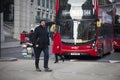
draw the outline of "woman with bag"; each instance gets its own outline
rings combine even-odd
[[[56,28],[54,32],[53,39],[52,53],[55,54],[55,62],[53,63],[58,63],[58,55],[63,61],[64,63],[64,59],[62,54],[61,53],[61,37],[58,29]]]

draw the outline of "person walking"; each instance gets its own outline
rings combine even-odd
[[[59,59],[58,61],[58,55],[63,61],[64,63],[64,59],[61,52],[61,37],[59,31],[60,30],[56,28],[54,32],[53,39],[52,53],[55,54],[55,62],[53,63],[58,63]]]
[[[42,21],[41,19],[40,24],[39,26],[35,28],[34,35],[34,45],[35,59],[35,63],[36,71],[41,71],[39,67],[39,60],[41,52],[42,50],[44,53],[44,69],[46,72],[50,72],[53,70],[49,69],[48,65],[49,59],[49,47],[48,49],[49,41],[49,35],[47,31],[47,29],[45,25],[45,21],[43,19]]]
[[[33,43],[34,33],[34,31],[32,30],[30,30],[29,37],[29,42],[32,43]]]
[[[32,58],[34,55],[34,51],[33,46],[34,34],[34,30],[30,30],[29,35],[29,42],[28,46],[31,47],[32,51]]]

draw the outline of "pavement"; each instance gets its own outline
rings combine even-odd
[[[20,43],[20,41],[15,41],[13,42],[2,42],[1,44],[1,48],[6,48],[17,47],[21,46]]]
[[[40,72],[35,71],[34,62],[34,60],[24,60],[20,59],[20,60],[9,62],[0,62],[0,80],[119,80],[120,78],[120,64],[118,63],[105,63],[99,62],[83,61],[66,61],[64,62],[60,61],[60,62],[55,64],[53,60],[50,60],[49,63],[49,68],[50,68],[54,71],[50,72],[45,72],[43,66],[43,60],[40,60],[40,67],[42,71]]]
[[[50,59],[49,64],[49,68],[50,68],[54,71],[50,72],[45,72],[43,66],[43,58],[42,61],[41,59],[39,64],[42,71],[40,72],[35,71],[34,60],[34,59],[27,60],[25,59],[10,60],[8,60],[13,58],[5,58],[6,60],[4,61],[3,62],[1,57],[0,62],[0,80],[119,80],[120,78],[120,64],[115,62],[116,63],[112,62],[111,63],[107,62],[102,62],[86,61],[78,60],[80,61],[74,60],[65,60],[65,62],[59,61],[60,62],[56,64],[55,65],[54,60]],[[7,48],[20,46],[19,42],[10,42],[8,43],[4,43],[4,46],[1,48]]]
[[[21,46],[19,41],[13,41],[15,42],[11,41],[13,42],[2,42],[1,45],[1,49],[8,48],[16,47],[20,47]],[[10,57],[0,57],[0,62],[3,61],[17,61],[17,58]],[[1,53],[0,55],[1,56]]]

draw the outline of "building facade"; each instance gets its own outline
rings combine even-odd
[[[3,11],[0,12],[0,16],[1,22],[0,20],[1,30],[1,42],[4,42],[6,37],[10,37],[20,40],[20,33],[23,33],[21,32],[26,31],[28,32],[32,29],[30,28],[34,28],[36,24],[38,24],[41,19],[43,19],[47,21],[54,21],[55,11],[55,0],[5,0],[0,3],[3,4],[0,9]]]
[[[36,6],[37,4],[36,9],[36,22],[40,20],[41,19],[46,19],[50,21],[53,21],[54,20],[55,12],[55,0],[34,0],[36,1],[35,4]]]
[[[34,28],[36,24],[38,24],[41,19],[44,19],[48,21],[54,21],[55,11],[55,0],[14,0],[14,38],[19,39],[19,36],[22,31],[26,31],[29,32],[31,28]]]

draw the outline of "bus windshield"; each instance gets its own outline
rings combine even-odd
[[[57,23],[60,27],[60,31],[61,37],[63,42],[72,43],[81,43],[90,41],[94,39],[96,34],[95,31],[96,31],[95,28],[94,20],[93,15],[94,12],[93,7],[93,3],[92,1],[94,0],[60,0],[59,9],[57,17],[56,16],[57,20],[56,21]],[[86,4],[88,9],[87,10],[85,9],[86,7]]]
[[[120,3],[116,5],[116,11],[115,20],[114,33],[114,37],[120,39]]]

